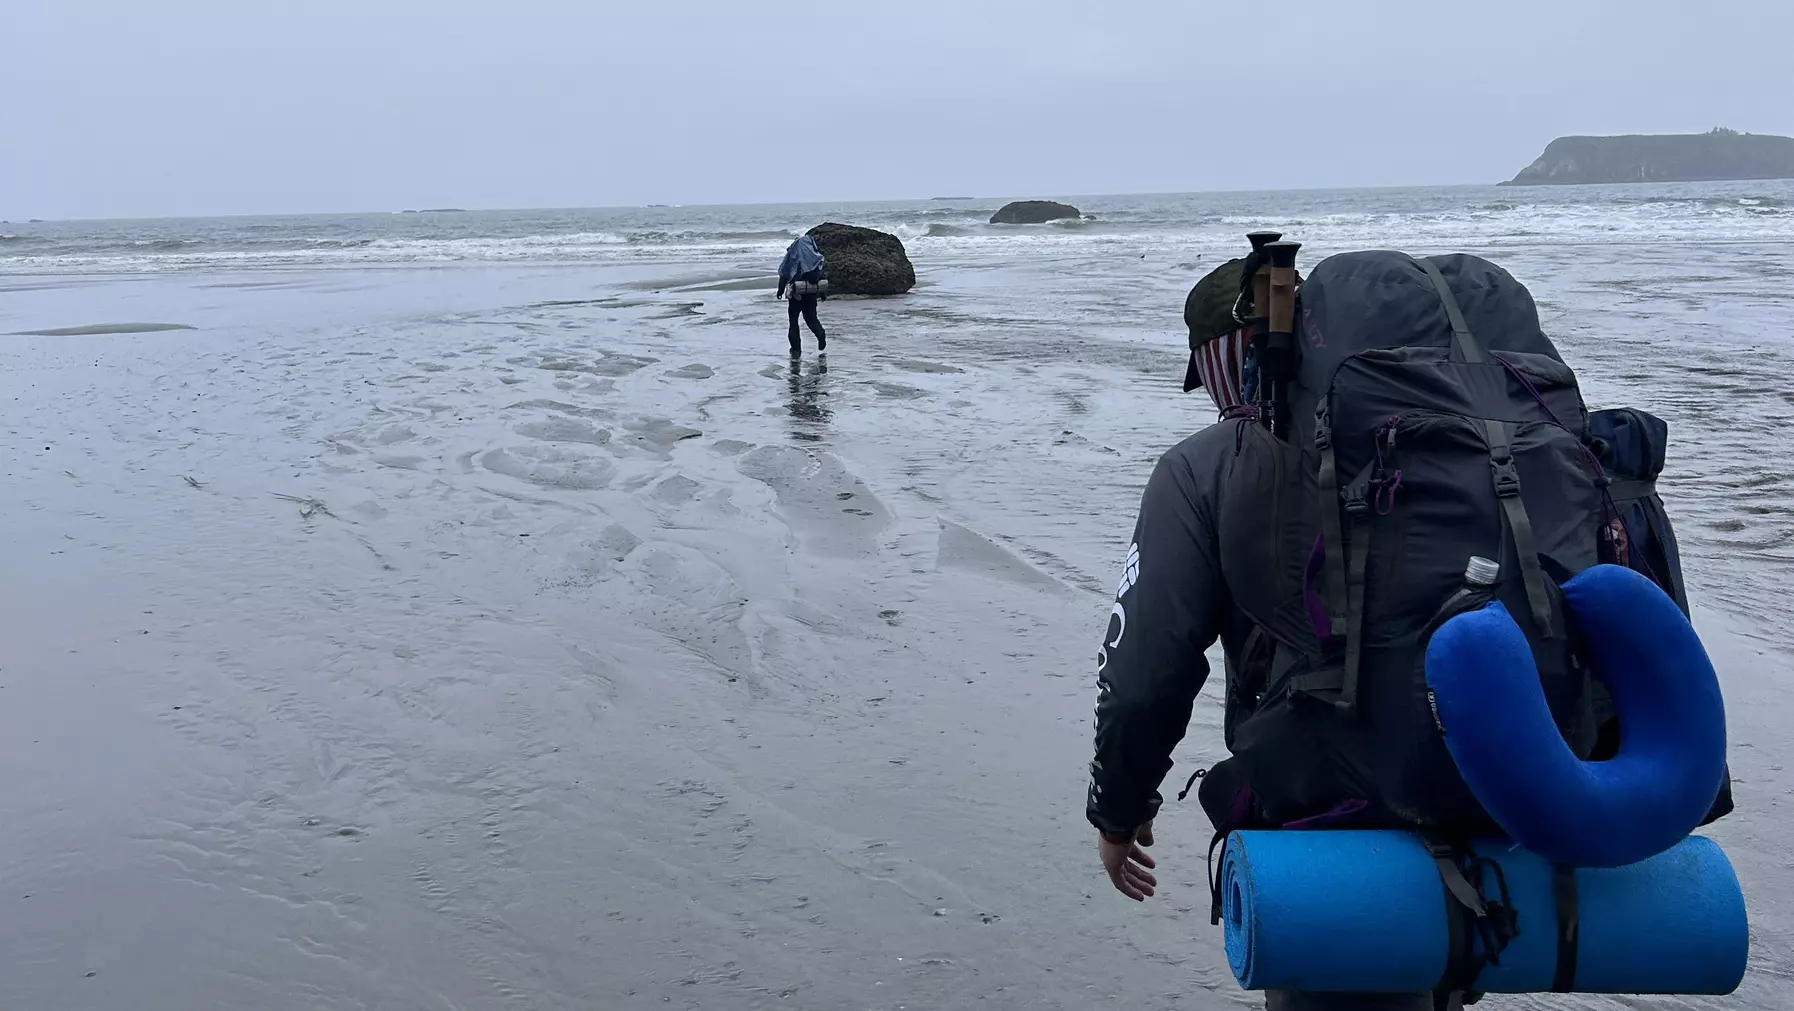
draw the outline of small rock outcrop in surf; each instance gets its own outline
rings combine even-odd
[[[1549,144],[1541,156],[1505,185],[1710,181],[1794,178],[1794,138],[1743,133],[1721,128],[1703,134],[1673,135],[1586,136],[1560,137]]]
[[[829,222],[813,227],[809,232],[824,254],[830,293],[881,296],[905,294],[914,286],[916,280],[913,266],[900,239],[894,235],[868,228]]]
[[[1076,207],[1059,202],[1038,200],[1025,200],[1008,203],[1001,208],[989,219],[991,224],[1036,224],[1065,219],[1078,219],[1082,217],[1081,211]]]

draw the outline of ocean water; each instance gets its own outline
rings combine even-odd
[[[1484,253],[1526,281],[1592,406],[1639,405],[1672,425],[1664,488],[1702,630],[1727,682],[1739,813],[1713,828],[1743,877],[1753,913],[1752,971],[1740,995],[1715,1000],[1491,999],[1491,1007],[1781,1007],[1794,969],[1794,870],[1786,846],[1794,611],[1794,380],[1794,184],[1443,189],[1075,198],[1086,220],[1027,227],[988,226],[995,198],[849,205],[399,213],[164,221],[0,223],[0,428],[7,436],[0,726],[0,1000],[8,1008],[665,1007],[1252,1007],[1233,984],[1206,910],[1205,821],[1193,804],[1169,804],[1159,826],[1162,896],[1136,908],[1102,880],[1082,809],[1094,653],[1143,482],[1159,452],[1214,416],[1203,400],[1181,395],[1184,292],[1258,227],[1304,242],[1302,261],[1367,246]],[[771,274],[789,238],[822,219],[878,226],[904,238],[920,281],[903,299],[828,301],[829,355],[787,359]],[[1207,688],[1172,778],[1220,756],[1219,712]]]

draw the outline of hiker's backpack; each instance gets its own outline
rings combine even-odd
[[[1233,757],[1210,772],[1202,800],[1218,826],[1399,825],[1461,834],[1495,828],[1457,772],[1430,704],[1423,655],[1431,632],[1458,609],[1488,602],[1459,594],[1470,557],[1483,556],[1501,565],[1492,596],[1505,604],[1532,644],[1546,700],[1566,743],[1579,758],[1593,754],[1611,710],[1586,666],[1558,584],[1597,562],[1628,564],[1651,576],[1686,609],[1673,535],[1652,483],[1661,469],[1666,426],[1640,411],[1587,412],[1573,374],[1542,330],[1528,290],[1499,266],[1468,254],[1419,259],[1393,251],[1339,254],[1319,262],[1300,288],[1297,321],[1299,364],[1290,384],[1287,440],[1245,420],[1219,516],[1222,567],[1237,605],[1257,627],[1228,669],[1227,742]]]

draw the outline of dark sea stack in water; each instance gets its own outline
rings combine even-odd
[[[1720,128],[1704,134],[1674,135],[1576,136],[1555,139],[1538,159],[1505,185],[1632,183],[1783,179],[1794,178],[1794,138],[1742,133]]]
[[[908,292],[915,284],[915,272],[901,241],[894,235],[868,228],[829,222],[813,227],[809,232],[825,256],[830,293],[875,296],[899,295]]]
[[[990,219],[991,224],[1036,224],[1065,219],[1078,219],[1082,217],[1081,211],[1074,206],[1052,201],[1024,200],[1009,203],[1000,208]]]

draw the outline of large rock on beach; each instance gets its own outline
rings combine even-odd
[[[869,228],[826,222],[809,230],[824,255],[830,293],[881,296],[904,294],[914,286],[916,278],[913,266],[900,239],[894,235]]]
[[[1082,218],[1082,213],[1078,208],[1060,202],[1037,200],[1024,200],[1009,203],[1000,208],[990,219],[991,224],[1038,224],[1057,220]]]

